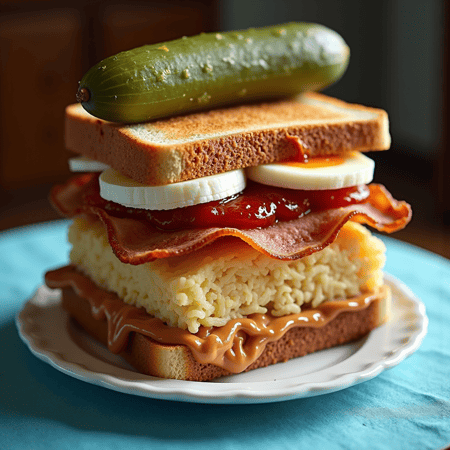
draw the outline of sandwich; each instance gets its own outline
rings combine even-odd
[[[84,173],[53,189],[52,202],[64,216],[75,218],[69,232],[71,265],[46,274],[47,285],[63,290],[63,306],[78,323],[113,352],[122,354],[138,371],[153,376],[202,381],[263,366],[358,339],[388,319],[389,293],[383,283],[384,245],[360,224],[365,223],[380,231],[392,232],[405,226],[412,215],[408,204],[395,201],[382,186],[368,183],[336,189],[293,189],[263,184],[265,175],[269,183],[276,184],[276,179],[255,169],[294,168],[297,162],[304,171],[319,172],[312,183],[326,183],[327,177],[321,175],[332,161],[357,160],[365,150],[381,150],[389,146],[386,114],[382,111],[345,103],[313,92],[296,99],[226,108],[133,126],[100,121],[75,104],[66,108],[66,148],[90,159],[73,160],[73,170],[107,168],[99,175],[98,171]],[[146,198],[139,191],[147,187],[180,186],[187,182],[205,180],[242,170],[246,186],[220,200],[188,206],[159,210],[139,208]],[[299,142],[304,142],[309,151],[309,162],[298,162]],[[274,205],[293,214],[293,218],[271,211]],[[245,130],[236,129],[235,124],[247,120]],[[219,124],[214,136],[210,133],[212,123]],[[204,161],[209,154],[214,154],[214,161]],[[348,176],[358,176],[356,170]]]
[[[137,371],[154,377],[201,381],[252,370],[360,339],[389,319],[390,292],[383,282],[385,247],[364,225],[389,234],[404,227],[412,217],[409,204],[393,199],[384,186],[372,183],[374,164],[364,153],[390,148],[387,113],[381,110],[347,103],[318,93],[309,92],[293,97],[260,100],[127,124],[105,120],[88,113],[79,103],[66,108],[66,148],[80,156],[70,160],[71,170],[79,173],[52,190],[51,202],[62,215],[73,219],[68,236],[71,245],[70,264],[45,274],[48,287],[62,289],[62,306],[75,322],[114,353],[122,355]]]

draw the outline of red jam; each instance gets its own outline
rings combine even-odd
[[[353,204],[364,203],[370,195],[369,188],[365,185],[333,190],[311,191],[306,191],[278,188],[248,181],[246,189],[242,192],[221,200],[177,209],[161,211],[127,208],[118,204],[100,199],[103,206],[108,212],[121,217],[133,217],[147,220],[156,227],[163,230],[174,230],[191,228],[220,227],[229,227],[241,229],[249,229],[269,227],[278,221],[287,221],[299,218],[311,212],[347,206]],[[89,203],[93,204],[91,198]]]

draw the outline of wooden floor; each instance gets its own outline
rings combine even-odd
[[[375,181],[382,183],[388,188],[395,198],[408,201],[413,206],[413,218],[411,222],[404,230],[394,233],[391,237],[410,243],[450,259],[450,224],[446,224],[436,202],[437,197],[435,187],[433,167],[429,164],[413,161],[403,165],[399,168],[399,163],[394,159],[385,157],[388,152],[381,152],[384,154],[370,155],[376,162]],[[51,185],[44,185],[29,189],[0,192],[0,231],[29,224],[54,220],[59,218],[57,214],[52,208],[47,198]]]

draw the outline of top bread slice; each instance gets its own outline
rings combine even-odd
[[[66,110],[65,142],[68,150],[107,164],[124,175],[147,185],[162,185],[212,175],[230,170],[297,158],[301,147],[311,156],[337,155],[350,151],[387,150],[390,145],[387,113],[382,110],[348,103],[317,93],[308,93],[293,99],[243,105],[132,125],[114,123],[95,118],[85,111],[80,104],[69,105]]]

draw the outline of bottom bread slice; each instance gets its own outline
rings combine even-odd
[[[366,308],[355,311],[343,311],[330,321],[321,327],[295,327],[288,330],[280,339],[268,343],[259,358],[244,370],[247,371],[267,366],[324,349],[329,348],[358,340],[383,323],[387,320],[390,300],[390,293],[388,287],[384,286],[371,298],[373,298]],[[215,365],[201,363],[196,360],[188,347],[184,345],[169,345],[159,343],[139,333],[132,332],[129,337],[127,347],[119,354],[141,373],[157,377],[196,381],[205,381],[232,374],[228,371]],[[89,301],[80,297],[71,287],[67,287],[62,289],[62,305],[73,319],[93,337],[107,346],[108,327],[107,320],[99,320],[93,317]]]

